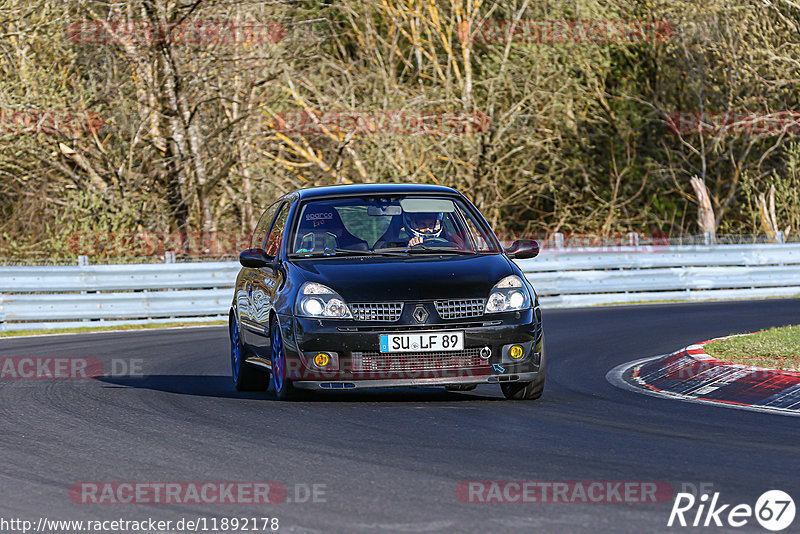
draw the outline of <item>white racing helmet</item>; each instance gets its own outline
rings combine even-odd
[[[403,212],[403,224],[408,233],[415,237],[421,237],[426,238],[439,237],[442,232],[442,228],[443,213],[439,212]],[[432,230],[428,230],[426,225],[426,231],[423,231],[423,226],[420,225],[420,221],[427,221],[432,219],[435,220]]]

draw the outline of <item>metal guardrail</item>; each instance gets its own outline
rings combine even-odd
[[[545,252],[535,259],[517,262],[536,289],[543,308],[572,307],[635,302],[715,300],[800,296],[800,244],[768,244],[667,247],[621,247],[574,252],[564,251]]]
[[[770,244],[667,247],[635,246],[573,250],[545,250],[535,259],[517,261],[536,289],[543,307],[548,308],[635,302],[756,298],[779,296],[800,296],[800,244]],[[237,262],[89,265],[84,259],[79,266],[0,266],[0,331],[31,329],[49,329],[124,324],[225,319],[232,297],[231,289],[240,266]]]
[[[235,278],[241,266],[236,262],[171,263],[154,264],[88,265],[83,260],[79,266],[66,266],[0,267],[0,331],[39,329],[50,329],[166,322],[190,322],[226,319]]]

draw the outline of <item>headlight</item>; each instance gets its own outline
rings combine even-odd
[[[328,287],[319,283],[309,282],[305,282],[298,293],[295,309],[296,315],[305,317],[324,318],[352,319],[352,315],[347,305],[340,295]]]
[[[517,275],[511,275],[503,279],[494,286],[486,302],[485,313],[493,313],[522,310],[530,307],[530,297],[523,281]]]

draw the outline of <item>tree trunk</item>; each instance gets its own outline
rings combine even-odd
[[[709,232],[713,235],[716,229],[715,218],[709,191],[705,183],[696,175],[691,177],[691,184],[697,198],[698,211],[697,220],[699,229],[701,233],[705,233]]]

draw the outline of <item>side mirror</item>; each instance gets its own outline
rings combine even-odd
[[[253,248],[251,249],[246,249],[241,252],[239,258],[240,264],[245,267],[256,268],[265,267],[271,265],[273,258],[267,255],[263,249],[259,248]]]
[[[536,240],[528,239],[523,239],[521,240],[515,240],[510,247],[504,250],[510,259],[527,259],[536,257],[539,252],[539,245]]]

